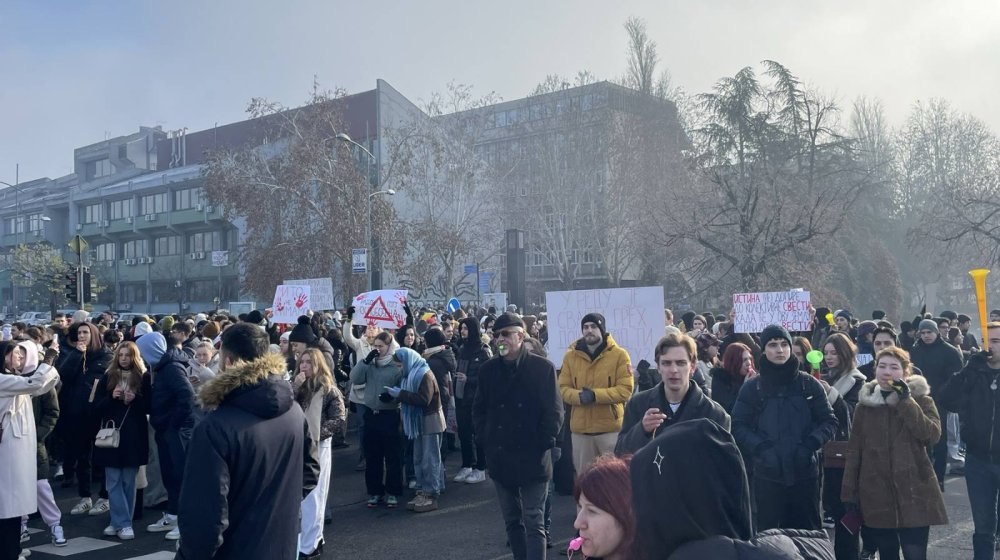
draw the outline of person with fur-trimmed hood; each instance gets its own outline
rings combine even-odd
[[[180,502],[181,538],[176,558],[180,560],[238,558],[248,560],[293,560],[297,558],[300,501],[315,488],[319,475],[319,463],[305,416],[284,376],[286,366],[281,355],[269,354],[269,338],[265,331],[250,323],[238,323],[222,333],[220,373],[201,388],[199,396],[203,408],[208,411],[203,421],[195,428],[188,450],[189,455]]]
[[[905,558],[926,558],[930,525],[947,525],[948,521],[945,506],[927,450],[941,435],[941,422],[926,379],[912,373],[909,355],[899,348],[892,347],[879,352],[876,357],[875,380],[865,383],[859,394],[859,404],[855,411],[847,453],[841,497],[847,511],[859,513],[868,538],[873,542],[882,558],[898,558],[901,547]]]

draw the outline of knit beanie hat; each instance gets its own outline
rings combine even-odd
[[[258,325],[264,324],[264,316],[260,311],[255,309],[248,313],[246,318],[246,322],[252,323]]]
[[[214,321],[208,321],[205,325],[202,330],[202,336],[213,340],[219,335],[220,331],[220,327],[218,323]]]
[[[607,334],[606,325],[606,321],[603,315],[599,313],[593,312],[585,315],[581,321],[581,329],[587,323],[594,323],[599,329],[602,335],[603,336]]]
[[[163,317],[159,323],[161,332],[169,332],[174,324],[175,320],[172,316],[168,315],[168,316]]]
[[[931,319],[924,319],[920,321],[917,331],[929,330],[934,332],[938,332],[938,323]]]
[[[163,335],[157,332],[152,332],[143,336],[136,341],[141,356],[148,366],[153,367],[157,366],[165,354],[167,349],[166,341]]]
[[[844,310],[840,310],[836,313],[835,318],[842,317],[846,319],[849,323],[853,318],[853,317],[850,311],[845,309]]]
[[[313,343],[317,338],[310,324],[310,317],[303,315],[298,318],[298,324],[293,328],[289,337],[289,342],[297,342],[307,344]]]
[[[772,339],[781,338],[787,340],[790,346],[792,343],[792,338],[786,329],[778,325],[769,325],[760,333],[760,345],[763,349]]]
[[[860,323],[857,328],[857,336],[860,341],[865,335],[872,334],[878,327],[874,321],[867,320]]]

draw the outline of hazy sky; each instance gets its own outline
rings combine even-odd
[[[645,18],[664,67],[671,71],[675,83],[692,92],[707,91],[718,78],[765,59],[776,59],[813,86],[837,96],[845,107],[859,94],[882,98],[894,123],[902,122],[915,100],[946,97],[956,109],[976,115],[1000,132],[1000,3],[996,0],[876,0],[843,2],[674,0],[618,2],[591,0],[419,1],[327,1],[183,0],[151,2],[3,0],[0,13],[0,180],[14,182],[15,163],[21,163],[21,181],[42,176],[56,177],[71,173],[73,148],[136,131],[140,125],[196,130],[243,119],[247,100],[260,95],[294,106],[305,100],[315,74],[325,87],[341,86],[351,92],[372,89],[379,77],[417,103],[452,80],[474,85],[479,93],[494,91],[505,99],[522,97],[548,74],[572,75],[586,68],[601,79],[619,77],[624,67],[625,36],[621,25],[631,14]]]

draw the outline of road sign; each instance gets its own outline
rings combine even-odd
[[[356,248],[352,250],[352,273],[367,273],[367,248]]]
[[[453,313],[457,311],[460,307],[460,301],[456,298],[451,298],[447,304],[447,310],[449,313]]]
[[[478,265],[476,264],[467,264],[465,265],[464,266],[464,274],[476,274],[478,270]]]
[[[75,235],[70,241],[68,245],[73,251],[75,253],[79,255],[81,253],[88,247],[88,244],[83,237],[79,235]]]

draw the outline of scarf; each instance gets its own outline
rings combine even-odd
[[[429,369],[427,362],[415,351],[408,348],[399,348],[394,355],[403,365],[403,377],[400,383],[402,389],[412,393],[418,393],[424,376]],[[423,416],[423,408],[405,403],[401,403],[403,426],[404,432],[409,439],[413,440],[422,434]]]

